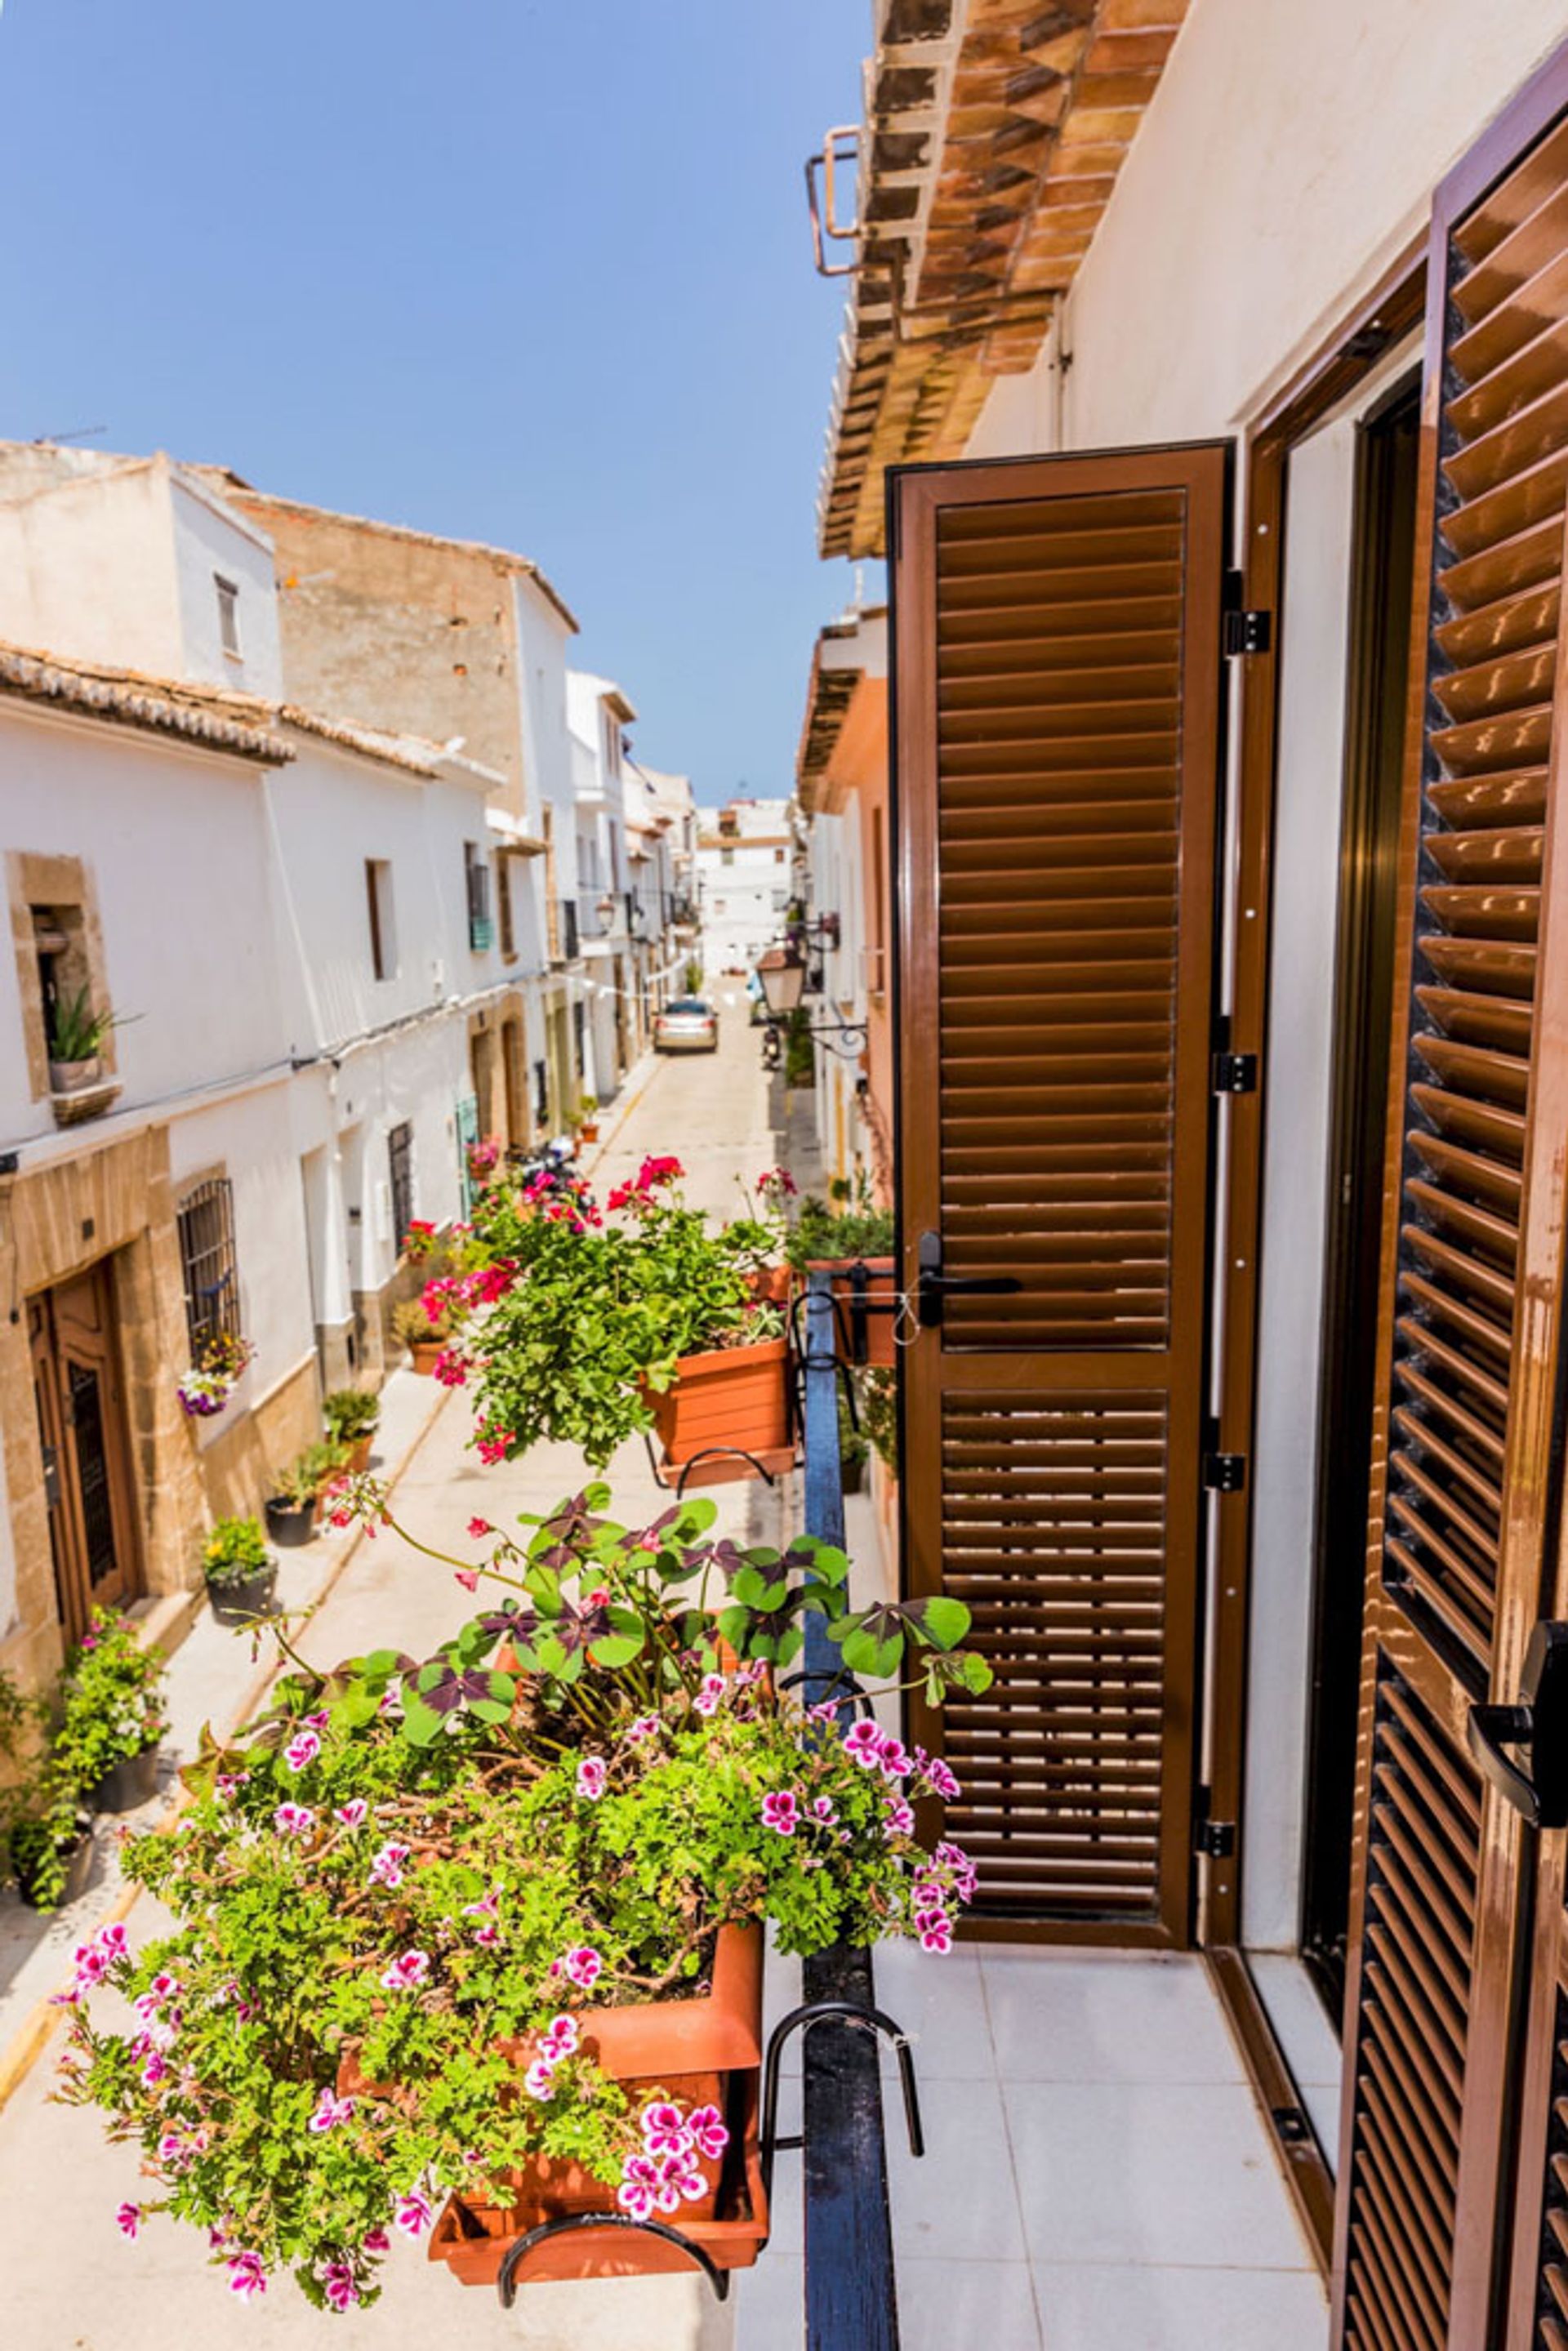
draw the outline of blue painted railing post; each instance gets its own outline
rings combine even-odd
[[[899,2340],[878,2047],[876,2034],[835,2022],[807,2030],[803,2038],[803,2147],[806,2351],[897,2351]],[[838,1547],[844,1536],[832,1277],[824,1270],[808,1276],[804,1394],[805,1520],[808,1533]],[[875,2004],[870,1951],[841,1946],[803,1961],[803,2000],[848,2001],[870,2011]],[[804,1657],[808,1704],[830,1695],[841,1663],[820,1617],[808,1614]]]

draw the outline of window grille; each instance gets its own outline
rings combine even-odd
[[[176,1214],[192,1359],[198,1362],[204,1347],[214,1339],[242,1337],[231,1180],[225,1176],[204,1180],[186,1195]]]
[[[387,1138],[392,1219],[395,1246],[402,1252],[414,1212],[412,1123],[402,1122],[389,1130]]]
[[[476,843],[465,843],[466,896],[470,946],[475,952],[486,952],[495,945],[495,932],[490,908],[490,875],[488,862]]]

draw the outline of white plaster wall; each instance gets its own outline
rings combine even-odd
[[[477,954],[469,946],[464,842],[473,840],[490,854],[483,792],[444,780],[426,780],[301,735],[294,737],[299,758],[268,779],[272,845],[277,866],[281,948],[290,963],[291,1044],[297,1052],[319,1050],[495,985],[508,973],[497,946]],[[371,858],[390,863],[397,970],[381,982],[373,977],[365,867]]]
[[[519,651],[518,664],[525,804],[518,811],[531,832],[543,833],[542,810],[547,804],[553,810],[559,888],[562,896],[575,894],[575,862],[572,842],[572,780],[567,716],[567,647],[571,632],[556,609],[530,580],[520,576],[515,582],[515,609]]]
[[[167,462],[127,460],[120,467],[90,472],[9,503],[0,502],[0,637],[16,645],[157,676],[179,675],[182,649]]]
[[[204,490],[187,482],[176,469],[171,482],[173,551],[183,646],[180,675],[278,701],[284,694],[282,661],[274,558],[270,541],[252,525],[221,507]],[[239,589],[236,611],[241,656],[233,658],[223,650],[215,579],[218,573]]]
[[[1070,299],[1063,445],[1081,448],[1212,435],[1229,430],[1302,359],[1357,291],[1370,285],[1424,217],[1434,184],[1568,29],[1565,0],[1516,0],[1480,8],[1466,0],[1195,0]],[[970,455],[1051,447],[1048,352],[1028,380],[1000,380],[969,446]]]
[[[1345,418],[1327,426],[1293,452],[1289,467],[1269,1027],[1264,1062],[1268,1085],[1254,1468],[1254,1523],[1246,1799],[1248,1863],[1243,1876],[1243,1941],[1261,1949],[1294,1949],[1298,1937],[1318,1448],[1316,1411],[1320,1375],[1350,569],[1356,427]]]
[[[784,908],[774,904],[778,893],[789,893],[790,868],[787,848],[780,862],[772,845],[749,845],[743,840],[725,846],[733,852],[732,862],[726,865],[721,847],[702,845],[696,852],[696,875],[704,936],[704,950],[710,975],[735,966],[749,967],[763,948],[781,935],[785,919]]]
[[[413,1125],[413,1214],[443,1225],[461,1214],[461,1188],[455,1116],[457,1101],[471,1092],[465,1020],[451,1019],[417,1028],[362,1047],[345,1058],[335,1080],[345,1206],[361,1213],[348,1221],[348,1249],[352,1284],[360,1290],[378,1289],[389,1280],[397,1260],[397,1241],[392,1224],[388,1134],[405,1120]]]
[[[193,1088],[250,1076],[287,1059],[289,1041],[277,971],[263,769],[255,762],[117,726],[58,716],[0,700],[0,847],[81,857],[96,883],[111,1005],[132,1019],[115,1034],[122,1111],[162,1102]],[[8,945],[0,958],[0,1134],[10,1141],[55,1132],[48,1102],[30,1100],[16,964]]]

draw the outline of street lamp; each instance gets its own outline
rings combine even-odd
[[[805,963],[790,946],[773,946],[759,956],[755,969],[762,992],[768,1029],[779,1031],[792,1024],[800,1010],[807,977]],[[865,1048],[868,1037],[865,1025],[839,1022],[807,1025],[804,1033],[824,1039],[830,1049],[846,1058],[857,1057]]]

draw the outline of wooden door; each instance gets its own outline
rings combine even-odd
[[[1562,1906],[1562,1835],[1536,1839],[1505,1791],[1511,1759],[1491,1708],[1516,1700],[1528,1641],[1542,1611],[1561,1611],[1562,1303],[1568,1116],[1568,926],[1562,642],[1565,486],[1568,482],[1568,138],[1539,83],[1437,193],[1429,271],[1416,637],[1390,1114],[1352,1926],[1333,2341],[1364,2351],[1488,2351],[1495,2344],[1568,2346],[1564,2318],[1543,2315],[1542,2203],[1550,2186],[1557,2263],[1568,2241],[1563,2116],[1552,2105]],[[1528,1981],[1532,1876],[1545,1876],[1536,1977]],[[1519,2247],[1511,2326],[1499,2291],[1510,2234]]]
[[[997,1678],[988,1697],[916,1718],[916,1735],[943,1748],[964,1789],[947,1823],[980,1866],[979,1915],[1090,1940],[1183,1941],[1189,1936],[1209,1172],[1222,580],[1229,495],[1228,449],[1216,445],[915,470],[894,477],[895,764],[900,936],[900,1214],[906,1287],[922,1286],[924,1329],[904,1356],[904,1553],[911,1589],[963,1597]]]
[[[109,1270],[102,1265],[27,1301],[28,1323],[58,1604],[68,1639],[79,1639],[96,1605],[124,1607],[140,1589],[124,1402],[118,1359]]]

